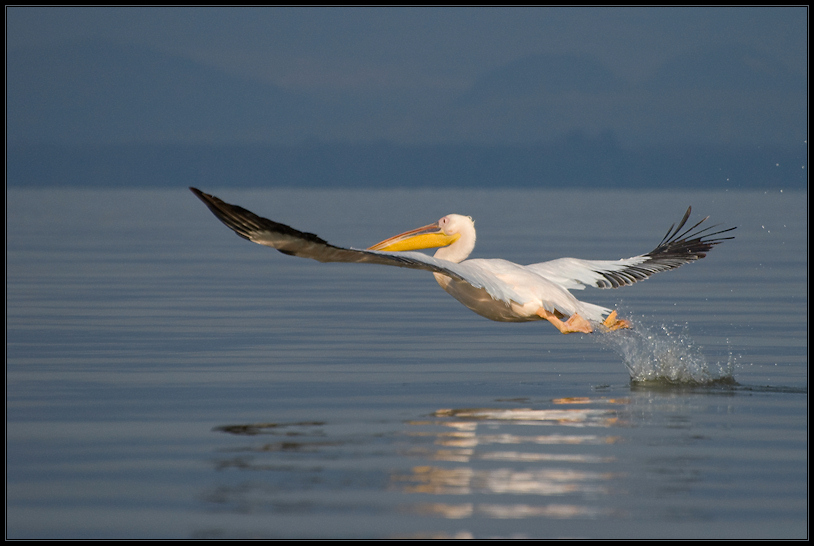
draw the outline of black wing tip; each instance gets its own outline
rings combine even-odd
[[[328,243],[313,233],[302,232],[291,227],[260,216],[240,206],[227,203],[215,196],[193,187],[188,188],[201,200],[220,221],[235,232],[240,237],[252,241],[254,236],[261,233],[276,233],[297,238],[304,241],[327,245]],[[285,249],[274,247],[281,252],[288,253]]]
[[[720,236],[737,228],[733,227],[713,232],[709,232],[717,227],[716,225],[698,229],[709,217],[704,218],[686,230],[682,231],[687,223],[693,209],[689,206],[683,217],[677,224],[673,224],[656,248],[643,256],[647,258],[644,262],[616,271],[601,271],[602,279],[598,281],[596,286],[600,288],[616,288],[629,285],[643,280],[656,273],[677,268],[685,264],[704,258],[709,250],[714,246],[726,240],[735,238],[731,236]]]
[[[705,217],[682,232],[693,210],[690,205],[679,224],[673,224],[657,247],[646,256],[656,259],[664,259],[675,258],[686,262],[703,258],[712,247],[726,240],[734,239],[734,236],[719,236],[732,231],[737,227],[732,227],[712,232],[719,224],[698,229],[710,216]]]
[[[202,201],[218,216],[220,216],[217,211],[217,207],[220,205],[228,205],[218,198],[213,195],[205,193],[198,189],[190,186],[189,189]]]

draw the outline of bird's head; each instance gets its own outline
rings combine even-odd
[[[465,259],[474,247],[476,237],[474,223],[471,217],[455,214],[445,216],[435,223],[402,233],[371,246],[368,250],[374,250],[394,252],[442,247],[450,247],[450,251],[455,250],[455,256],[464,255],[458,261]],[[435,256],[448,259],[449,251],[444,252],[440,251]]]

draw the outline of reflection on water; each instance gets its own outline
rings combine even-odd
[[[567,493],[582,492],[597,493],[606,491],[597,483],[611,478],[611,474],[558,469],[517,471],[512,469],[502,468],[493,470],[475,471],[470,468],[447,469],[435,467],[415,467],[411,475],[393,477],[397,480],[414,482],[416,485],[404,487],[404,491],[410,493],[455,494],[468,494],[478,492],[546,495],[557,495]]]
[[[547,518],[565,519],[570,518],[595,518],[601,515],[608,515],[610,511],[588,507],[563,504],[550,504],[542,506],[535,506],[524,504],[498,505],[494,504],[480,504],[466,503],[457,505],[438,503],[428,503],[415,506],[414,513],[427,516],[442,517],[448,519],[461,519],[475,517],[482,517],[498,519]]]
[[[593,496],[608,494],[607,483],[614,478],[614,472],[592,470],[590,466],[615,461],[612,455],[575,451],[574,446],[614,444],[619,438],[613,435],[560,433],[538,434],[539,426],[575,428],[607,428],[619,425],[619,417],[614,408],[606,408],[508,409],[443,409],[435,412],[432,420],[407,423],[420,429],[407,434],[431,439],[433,447],[412,450],[409,455],[436,462],[460,463],[453,467],[430,465],[414,466],[409,473],[392,476],[393,480],[402,491],[409,494],[476,496],[499,494],[547,497],[565,496]],[[462,504],[422,503],[413,508],[417,513],[455,519],[477,516],[503,519],[534,517],[566,518],[573,517],[593,517],[605,511],[594,506],[579,504],[547,503],[543,504],[479,502]],[[596,401],[585,398],[561,398],[553,401],[558,405],[588,404]],[[545,451],[540,446],[568,446],[567,451]],[[601,399],[600,404],[626,404],[627,400]],[[493,448],[507,445],[519,446],[511,451]],[[503,463],[493,469],[489,462]]]
[[[219,450],[212,466],[218,478],[201,498],[214,515],[267,515],[273,529],[288,529],[287,534],[311,536],[306,521],[361,521],[376,517],[382,526],[362,534],[357,526],[345,535],[332,530],[320,536],[352,536],[406,538],[465,538],[553,536],[570,536],[574,529],[592,529],[585,536],[601,537],[608,527],[615,530],[610,536],[625,536],[632,518],[653,517],[649,530],[655,536],[670,536],[657,522],[696,523],[719,513],[718,498],[708,498],[706,491],[722,487],[745,499],[738,504],[757,517],[767,517],[766,506],[753,504],[746,493],[756,487],[750,473],[733,474],[732,468],[741,453],[726,447],[714,447],[719,440],[736,441],[732,433],[708,428],[704,422],[742,400],[730,388],[720,392],[704,386],[692,397],[684,390],[628,391],[630,396],[612,397],[594,396],[564,397],[527,405],[518,400],[496,402],[493,407],[438,409],[423,418],[398,422],[370,421],[362,428],[341,421],[272,421],[216,427],[215,431],[237,440],[229,447]],[[215,526],[197,531],[195,536],[229,536],[231,531]],[[762,429],[762,437],[783,439],[787,433],[775,426]],[[510,522],[522,521],[539,534],[518,534]],[[777,488],[788,488],[790,482],[780,474]],[[760,459],[760,453],[746,451],[742,455]],[[756,429],[753,422],[744,434]]]
[[[221,426],[214,430],[248,438],[274,438],[230,449],[229,456],[219,458],[214,467],[219,471],[252,472],[252,479],[229,486],[222,486],[208,493],[205,500],[224,509],[241,513],[268,510],[277,513],[369,510],[449,519],[480,518],[508,519],[531,518],[594,518],[612,512],[605,506],[596,505],[597,498],[607,496],[622,473],[613,468],[617,458],[609,447],[620,441],[618,436],[606,432],[627,422],[618,411],[629,403],[629,399],[593,398],[556,398],[549,408],[496,408],[438,409],[428,419],[407,421],[395,437],[342,433],[326,422],[266,423]],[[373,506],[342,503],[330,504],[331,491],[349,491],[372,488],[384,494],[397,494],[396,501]],[[414,466],[397,468],[380,464],[384,445],[399,449],[399,465],[413,460]],[[365,472],[349,471],[347,466],[367,457],[371,460]]]

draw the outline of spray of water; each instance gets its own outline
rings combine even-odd
[[[694,386],[711,385],[731,385],[736,384],[733,377],[734,359],[730,353],[727,361],[710,364],[700,349],[686,333],[686,328],[679,332],[665,326],[655,329],[634,322],[631,328],[602,334],[593,337],[602,344],[614,350],[621,355],[630,375],[631,381],[635,383]]]

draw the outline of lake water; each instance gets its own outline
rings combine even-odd
[[[475,257],[501,257],[524,264],[564,256],[613,260],[649,251],[691,203],[697,217],[737,228],[735,238],[713,249],[706,259],[623,289],[576,292],[581,299],[615,308],[634,322],[634,330],[606,336],[560,335],[549,323],[494,323],[475,315],[444,293],[428,273],[377,266],[326,264],[286,256],[235,237],[187,190],[22,190],[7,190],[7,364],[6,368],[7,538],[565,538],[807,538],[808,529],[807,194],[799,192],[605,191],[388,191],[202,190],[338,244],[363,247],[451,212],[472,215],[480,228]]]

